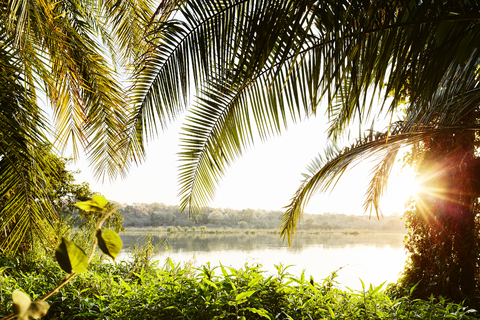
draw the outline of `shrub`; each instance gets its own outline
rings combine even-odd
[[[179,230],[177,228],[173,226],[169,226],[168,228],[167,226],[167,232],[171,233],[175,233]]]
[[[337,288],[335,271],[330,277],[318,283],[302,274],[298,277],[292,276],[283,265],[277,266],[277,274],[266,276],[260,265],[246,265],[241,269],[213,267],[209,264],[194,269],[191,265],[176,264],[168,258],[163,266],[137,270],[133,263],[124,261],[116,264],[101,262],[97,257],[88,270],[72,280],[72,284],[62,288],[61,292],[48,299],[51,306],[49,312],[43,319],[143,319],[147,320],[174,319],[190,319],[207,320],[219,318],[228,319],[384,319],[476,319],[475,312],[461,304],[449,303],[441,298],[417,299],[406,296],[396,299],[389,296],[382,290],[382,286],[365,288],[359,291],[344,291]],[[0,280],[2,290],[0,309],[3,316],[8,312],[10,295],[18,287],[27,288],[33,298],[49,291],[52,283],[62,279],[55,262],[48,256],[37,262],[43,266],[29,271],[0,254],[0,261],[11,267],[5,270]],[[134,267],[138,272],[132,272]]]

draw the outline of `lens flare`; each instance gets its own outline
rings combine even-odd
[[[405,167],[400,172],[391,175],[388,184],[387,194],[382,199],[380,205],[385,214],[395,213],[402,214],[405,210],[405,205],[410,198],[418,195],[424,192],[421,181],[417,178],[413,169]]]

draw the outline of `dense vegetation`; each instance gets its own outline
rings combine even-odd
[[[291,241],[306,204],[315,193],[326,191],[349,168],[371,156],[376,160],[364,207],[376,209],[395,160],[402,147],[413,147],[412,163],[429,190],[413,202],[406,215],[409,232],[408,248],[412,254],[400,292],[409,292],[419,297],[443,295],[456,302],[475,297],[480,289],[479,187],[477,179],[480,165],[478,156],[479,124],[480,2],[474,1],[240,0],[166,0],[159,2],[120,0],[115,2],[99,0],[65,1],[5,1],[0,1],[0,159],[1,247],[6,251],[29,251],[35,238],[54,243],[59,215],[51,192],[60,173],[44,150],[49,144],[51,128],[39,102],[39,93],[44,93],[52,108],[59,148],[85,149],[98,177],[123,175],[132,163],[144,158],[144,142],[184,111],[188,112],[181,141],[180,164],[180,207],[194,214],[207,205],[227,168],[253,143],[282,132],[290,122],[326,114],[328,123],[325,128],[332,143],[320,157],[314,159],[283,216],[282,236]],[[249,214],[238,214],[237,227],[246,227],[254,222],[264,227],[266,219],[255,219]],[[371,128],[341,145],[350,133],[350,124],[358,122]],[[206,219],[207,225],[222,225],[226,213],[213,210]],[[383,128],[374,127],[375,121],[387,113],[391,116],[389,125]],[[238,299],[255,297],[256,292],[235,295],[235,316],[239,315]],[[118,79],[123,76],[133,81],[131,90],[124,90]],[[263,316],[262,308],[251,307],[247,311]],[[77,292],[94,289],[77,282]],[[402,120],[393,120],[400,107],[404,110]],[[24,268],[16,268],[14,276],[21,280]],[[170,289],[157,285],[160,292],[171,293]],[[379,93],[379,102],[372,99],[371,92]],[[225,275],[213,288],[222,288]]]
[[[154,203],[148,204],[136,203],[131,205],[126,205],[119,210],[125,227],[157,227],[161,226],[188,227],[227,228],[252,229],[277,229],[281,223],[282,211],[273,211],[246,209],[242,210],[214,208],[207,208],[203,209],[203,215],[194,220],[189,218],[188,214],[182,214],[181,209],[177,206]],[[302,223],[298,225],[299,230],[337,230],[346,229],[380,231],[399,232],[405,232],[404,222],[399,215],[385,216],[378,219],[374,218],[370,219],[369,215],[350,215],[335,213],[324,213],[322,214],[305,214]]]
[[[361,162],[373,160],[371,179],[366,191],[365,209],[377,210],[395,160],[404,147],[413,148],[415,169],[425,188],[408,213],[411,275],[404,284],[410,288],[420,279],[422,284],[415,293],[422,297],[440,293],[458,301],[476,295],[480,289],[480,224],[478,220],[480,188],[477,179],[479,170],[480,88],[479,75],[480,1],[456,1],[262,0],[184,0],[173,6],[153,28],[152,41],[157,41],[139,65],[137,95],[144,97],[137,110],[152,122],[168,122],[180,112],[186,112],[179,156],[180,206],[194,215],[210,202],[227,168],[254,143],[280,133],[295,121],[326,115],[327,145],[311,163],[284,213],[281,233],[290,243],[310,197],[333,187],[346,170]],[[306,136],[307,148],[318,148],[316,137]],[[390,120],[388,125],[375,125],[387,115]],[[151,127],[143,126],[141,132],[147,136]],[[360,123],[358,131],[351,128],[352,123]],[[191,91],[196,97],[189,99]]]
[[[144,251],[133,251],[131,262],[110,263],[96,259],[89,270],[79,275],[59,293],[49,299],[50,311],[43,319],[203,319],[367,319],[475,319],[475,312],[461,304],[447,303],[442,299],[433,298],[425,300],[414,299],[408,296],[395,298],[381,288],[366,287],[363,291],[340,290],[336,286],[334,273],[325,280],[291,276],[288,272],[288,267],[279,265],[277,274],[267,275],[259,265],[247,265],[240,269],[205,266],[180,265],[167,260],[164,266],[144,261]],[[21,259],[2,254],[0,260],[2,267],[1,277],[0,314],[5,315],[10,313],[12,291],[21,288],[33,298],[42,297],[63,279],[58,265],[48,256],[40,256]]]
[[[0,239],[2,248],[15,251],[29,237],[35,235],[50,240],[58,221],[51,193],[52,187],[50,178],[62,175],[46,154],[49,144],[56,142],[52,152],[69,149],[76,158],[80,151],[85,151],[99,177],[106,175],[114,176],[125,173],[131,160],[136,161],[142,159],[143,149],[137,144],[137,135],[133,134],[129,118],[133,105],[129,104],[130,98],[119,79],[121,75],[128,78],[128,69],[141,52],[145,42],[144,34],[154,12],[154,4],[149,1],[99,1],[93,0],[71,1],[18,1],[0,0],[0,7],[0,157],[0,202],[2,206],[0,225],[1,231],[8,229],[5,239]]]

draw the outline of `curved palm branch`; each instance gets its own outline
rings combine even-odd
[[[341,149],[334,144],[325,151],[326,157],[316,158],[308,168],[308,172],[284,213],[282,220],[281,236],[290,244],[295,232],[296,226],[309,199],[317,192],[324,192],[334,187],[335,183],[348,168],[369,157],[380,159],[372,171],[373,175],[366,193],[366,199],[364,205],[365,211],[375,209],[378,218],[380,210],[379,201],[387,185],[388,178],[397,154],[401,147],[422,142],[439,134],[450,133],[459,133],[465,131],[480,131],[480,125],[465,125],[464,121],[479,109],[480,101],[480,85],[477,72],[467,72],[471,69],[469,65],[478,63],[471,60],[464,68],[452,71],[456,76],[457,81],[450,82],[451,77],[446,76],[429,103],[425,105],[411,106],[407,109],[404,121],[394,123],[384,132],[370,132],[349,147]],[[444,90],[448,85],[452,90]]]
[[[106,1],[81,1],[73,0],[39,4],[35,1],[15,1],[7,1],[0,18],[5,22],[6,31],[14,40],[11,47],[18,48],[17,53],[24,63],[24,75],[33,83],[37,82],[32,89],[44,89],[53,107],[57,130],[57,142],[62,149],[69,145],[73,148],[74,155],[78,155],[80,148],[86,150],[93,164],[97,177],[102,178],[107,175],[111,178],[124,173],[130,160],[127,156],[136,159],[142,159],[142,150],[135,147],[135,143],[125,143],[125,140],[137,138],[127,135],[129,110],[127,93],[120,83],[120,73],[116,70],[119,61],[125,74],[130,66],[147,46],[146,38],[142,36],[148,30],[153,14],[151,2],[138,0]],[[109,48],[110,56],[105,50]],[[126,147],[131,150],[122,150]]]
[[[307,117],[318,112],[319,101],[325,97],[328,103],[326,111],[330,118],[329,135],[335,140],[357,116],[362,121],[374,112],[369,90],[382,94],[385,102],[388,94],[394,95],[387,107],[391,113],[406,96],[410,96],[410,105],[426,105],[445,78],[454,79],[455,74],[451,72],[469,61],[477,61],[480,56],[473,39],[479,39],[478,11],[475,5],[465,6],[460,3],[397,3],[350,1],[233,1],[206,0],[202,1],[183,1],[177,10],[184,20],[172,20],[159,24],[156,30],[156,46],[147,52],[139,68],[135,93],[137,109],[133,117],[137,136],[148,136],[157,116],[162,125],[187,108],[190,89],[195,89],[198,97],[187,120],[180,177],[182,205],[195,211],[213,197],[214,189],[225,169],[252,141],[252,127],[257,126],[262,138],[279,132],[279,123],[289,117],[296,119],[302,114]],[[468,74],[476,69],[475,63],[468,63]],[[457,85],[465,90],[466,84],[462,80]],[[445,85],[446,92],[456,89]]]
[[[51,171],[51,165],[43,155],[45,143],[47,139],[43,132],[46,130],[46,120],[37,106],[33,103],[35,95],[23,86],[21,63],[16,57],[15,52],[6,51],[0,46],[0,124],[0,187],[0,202],[1,206],[0,219],[0,227],[2,231],[0,246],[9,251],[16,251],[24,238],[35,233],[42,240],[52,244],[53,224],[57,217],[52,205],[48,196],[48,186],[46,182],[45,173]]]
[[[23,240],[28,230],[43,236],[53,234],[52,227],[56,217],[46,191],[49,187],[43,173],[52,171],[43,154],[48,141],[48,126],[37,100],[37,91],[43,91],[52,107],[56,126],[57,142],[60,147],[72,146],[76,155],[81,147],[86,151],[99,179],[125,174],[131,161],[142,159],[143,149],[138,146],[138,137],[128,135],[130,109],[128,93],[120,82],[120,76],[128,75],[130,66],[147,47],[147,39],[142,35],[151,27],[154,14],[152,2],[139,0],[99,1],[93,0],[70,0],[57,2],[48,0],[0,0],[0,64],[2,87],[0,98],[2,102],[0,154],[0,200],[2,207],[0,227],[9,229],[7,238],[3,243],[6,248],[15,249]],[[163,1],[154,19],[168,16],[169,1]]]
[[[134,120],[138,125],[138,130],[147,137],[156,130],[155,120],[157,116],[161,120],[162,129],[172,119],[185,110],[188,101],[190,91],[193,87],[198,91],[206,90],[210,79],[214,79],[217,84],[219,79],[248,79],[248,74],[242,74],[244,70],[251,73],[251,67],[264,71],[268,69],[265,65],[274,62],[265,60],[268,55],[249,60],[245,57],[262,54],[263,50],[270,52],[277,46],[277,37],[282,36],[292,47],[297,45],[294,37],[286,37],[284,26],[267,37],[262,33],[263,38],[254,35],[260,26],[267,24],[271,17],[281,18],[280,11],[285,9],[286,4],[281,2],[223,1],[184,1],[178,11],[184,20],[172,20],[161,24],[154,30],[155,40],[155,47],[145,53],[143,61],[138,67],[138,74],[135,80],[134,96],[138,111],[134,114]],[[280,21],[280,25],[289,25],[293,18],[287,14],[300,4],[291,4]],[[290,51],[276,49],[277,60],[286,58]],[[298,33],[301,28],[298,24],[289,28],[292,34]],[[244,50],[250,50],[246,56],[242,54]],[[304,0],[300,6],[305,7]],[[252,67],[246,64],[253,63]]]

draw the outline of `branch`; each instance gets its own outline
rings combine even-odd
[[[62,282],[49,293],[39,300],[44,301],[60,290],[64,286],[74,278],[78,273],[73,272],[67,276]],[[109,217],[114,212],[122,206],[120,205],[115,207],[108,212],[104,216],[97,225],[96,230],[95,228],[95,233],[100,230],[102,226]],[[93,259],[96,247],[97,242],[97,238],[95,235],[93,242],[90,255],[87,264],[90,264],[91,260]],[[13,313],[5,317],[0,320],[8,320],[13,319],[17,317],[17,315]]]

